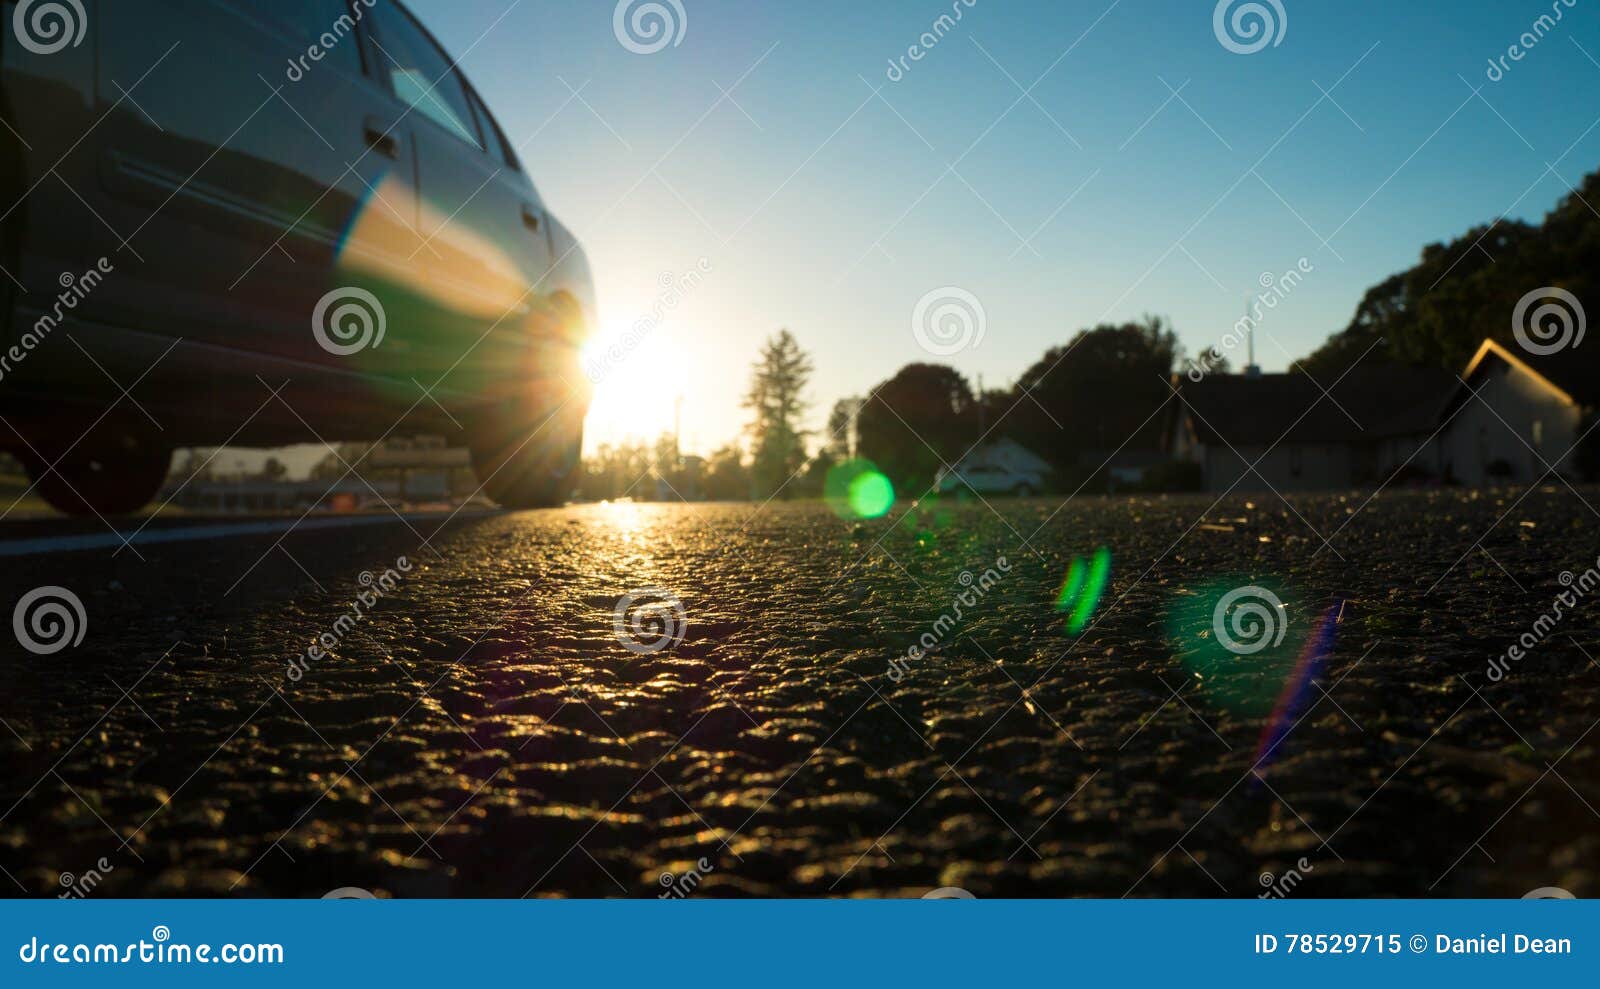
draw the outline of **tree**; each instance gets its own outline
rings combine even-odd
[[[752,369],[752,381],[743,406],[753,414],[748,429],[753,445],[751,472],[756,495],[764,498],[780,493],[788,480],[803,467],[806,461],[804,442],[807,432],[801,428],[800,421],[809,406],[803,395],[814,369],[810,358],[800,347],[794,336],[786,328],[767,341]]]
[[[1549,286],[1564,288],[1585,302],[1600,296],[1600,219],[1589,206],[1600,197],[1600,173],[1591,174],[1538,225],[1506,220],[1473,228],[1449,244],[1436,243],[1423,248],[1418,265],[1390,277],[1366,293],[1349,324],[1302,363],[1321,380],[1335,378],[1359,360],[1437,367],[1459,372],[1486,338],[1513,345],[1512,316],[1519,301],[1530,292]]]
[[[977,439],[976,402],[969,382],[957,371],[949,366],[918,363],[906,367],[876,388],[861,408],[858,420],[858,451],[860,456],[874,462],[899,490],[914,496],[931,487],[938,469],[959,459]]]
[[[823,449],[836,464],[853,458],[856,446],[856,419],[865,401],[857,396],[840,400],[835,403],[828,420],[826,438]]]
[[[1050,349],[1040,361],[1025,371],[1018,383],[1016,410],[1001,427],[1007,435],[1063,470],[1075,465],[1085,452],[1098,451],[1159,449],[1163,424],[1157,412],[1171,397],[1168,381],[1182,351],[1176,334],[1164,319],[1151,316],[1140,322],[1081,331],[1070,345]]]
[[[730,444],[714,452],[707,461],[705,486],[708,498],[720,501],[737,501],[749,499],[751,495],[749,475],[745,465],[742,452],[737,445]]]

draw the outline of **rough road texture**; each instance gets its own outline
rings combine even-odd
[[[431,537],[432,550],[402,524],[226,542],[6,560],[5,607],[39,584],[73,587],[89,610],[89,635],[78,649],[38,658],[4,637],[0,862],[13,895],[55,895],[65,874],[112,866],[93,896],[317,896],[348,885],[394,896],[657,896],[664,874],[702,873],[695,895],[912,895],[956,885],[982,896],[1255,896],[1296,869],[1294,896],[1519,896],[1537,886],[1600,894],[1600,664],[1600,600],[1583,600],[1498,684],[1484,670],[1549,610],[1563,572],[1582,573],[1600,552],[1600,493],[1556,488],[1530,492],[1387,494],[1362,510],[1363,497],[1210,498],[1032,501],[931,507],[863,523],[840,521],[823,506],[605,506],[457,521]],[[1210,611],[1222,592],[1248,583],[1270,587],[1284,600],[1285,642],[1242,659],[1218,650]],[[1317,614],[1345,601],[1333,649],[1282,745],[1258,761],[1263,726]],[[687,612],[686,637],[676,649],[641,656],[619,646],[612,613],[621,594],[654,585],[679,595]],[[417,569],[298,683],[285,668],[345,613],[363,571],[379,573],[404,554]],[[1111,548],[1112,576],[1092,626],[1077,640],[1052,604],[1072,558]],[[895,683],[889,668],[998,556],[1012,569]]]

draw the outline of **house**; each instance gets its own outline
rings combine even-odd
[[[1404,469],[1425,477],[1430,472],[1412,456],[1428,444],[1461,384],[1449,371],[1386,365],[1358,366],[1336,381],[1320,382],[1303,373],[1281,374],[1210,375],[1198,381],[1182,380],[1171,427],[1171,449],[1176,460],[1199,465],[1202,489],[1213,493],[1275,490],[1282,493],[1378,485]]]
[[[1576,347],[1552,355],[1533,355],[1488,340],[1483,343],[1462,376],[1456,395],[1444,413],[1445,427],[1425,455],[1442,475],[1468,485],[1537,481],[1552,468],[1567,476],[1580,475],[1577,447],[1590,414],[1600,405],[1600,355]]]
[[[1539,481],[1552,469],[1570,478],[1584,474],[1578,447],[1600,403],[1600,348],[1572,347],[1554,354],[1534,354],[1487,339],[1460,375],[1441,370],[1392,366],[1358,366],[1333,382],[1318,382],[1303,374],[1215,375],[1182,383],[1170,429],[1170,446],[1177,460],[1200,466],[1202,489],[1213,492],[1276,490],[1283,493],[1426,481],[1474,486]]]

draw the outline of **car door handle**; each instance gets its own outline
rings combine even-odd
[[[398,159],[400,152],[400,141],[393,133],[393,127],[384,126],[380,121],[374,118],[365,121],[364,136],[368,148],[380,154],[393,159]]]
[[[539,212],[531,204],[524,204],[521,209],[521,217],[524,225],[534,232],[540,231],[541,227],[542,219]]]

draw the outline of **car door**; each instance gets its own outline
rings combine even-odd
[[[108,222],[126,236],[137,258],[94,299],[115,310],[108,317],[126,326],[240,350],[359,370],[373,370],[382,348],[349,353],[312,325],[326,298],[355,289],[380,289],[404,270],[404,260],[421,239],[415,228],[415,170],[402,133],[392,131],[387,96],[365,70],[360,23],[369,14],[365,0],[146,0],[100,4],[99,100],[110,112],[96,132]]]
[[[378,0],[371,16],[378,66],[397,108],[410,123],[419,180],[418,227],[424,241],[412,252],[415,283],[423,294],[407,325],[419,364],[417,370],[432,382],[447,374],[446,389],[478,394],[490,380],[504,376],[526,360],[523,334],[541,301],[537,290],[550,265],[550,244],[543,206],[501,131],[447,54],[415,18],[394,0]]]

